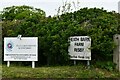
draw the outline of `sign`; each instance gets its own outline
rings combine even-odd
[[[91,38],[88,36],[74,36],[69,38],[70,44],[69,49],[68,47],[69,56],[70,54],[70,59],[75,60],[91,60],[91,49],[90,51],[91,43]]]
[[[19,39],[16,37],[5,37],[4,40],[4,61],[38,61],[38,38],[36,37],[23,37],[20,39]]]

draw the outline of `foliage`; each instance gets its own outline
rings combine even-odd
[[[113,71],[114,70],[116,65],[112,62],[111,61],[105,62],[106,61],[103,62],[97,61],[96,64],[97,67],[108,70],[109,71]]]
[[[22,5],[24,6],[17,6],[7,7],[3,9],[2,13],[2,17],[3,25],[2,23],[3,29],[3,36],[15,36],[21,33],[23,34],[25,32],[28,34],[24,29],[30,29],[30,27],[32,31],[32,29],[36,23],[38,23],[41,18],[45,17],[45,12],[43,10],[35,8],[35,10],[33,7]],[[14,34],[17,33],[16,35]]]
[[[35,9],[35,11],[32,7],[26,6],[13,6],[11,7],[5,8],[2,14],[3,16],[3,37],[8,36],[16,36],[19,34],[23,35],[24,36],[38,36],[39,38],[39,60],[36,64],[40,66],[42,64],[55,65],[59,64],[60,65],[64,65],[68,63],[69,61],[68,48],[69,44],[68,39],[70,36],[90,36],[92,40],[92,48],[91,46],[92,52],[92,61],[101,60],[109,60],[111,59],[114,47],[115,47],[113,41],[113,35],[119,33],[118,29],[120,28],[117,26],[118,22],[117,13],[109,12],[108,12],[105,10],[96,8],[92,8],[88,9],[89,8],[83,8],[77,11],[63,14],[55,17],[45,17],[45,12],[40,9]],[[17,13],[16,11],[17,9]]]
[[[35,10],[33,7],[22,5],[24,6],[17,6],[7,7],[3,9],[2,14],[2,20],[4,21],[9,20],[13,21],[11,20],[17,20],[15,19],[19,20],[23,20],[24,19],[36,17],[37,18],[38,16],[38,18],[42,16],[45,16],[45,12],[43,10],[35,8]]]
[[[80,5],[79,7],[80,3],[78,0],[76,1],[78,2],[71,1],[73,2],[69,1],[69,3],[67,0],[64,2],[63,0],[63,5],[58,8],[57,11],[57,16],[59,16],[59,15],[68,13],[76,11],[80,9]]]
[[[73,13],[68,13],[61,15],[60,19],[61,23],[64,23],[66,28],[66,32],[64,32],[70,34],[66,37],[70,36],[85,35],[83,36],[87,35],[91,37],[92,41],[92,48],[91,46],[92,52],[92,59],[98,60],[100,59],[101,61],[101,58],[105,60],[105,59],[109,59],[112,54],[113,48],[114,50],[113,35],[118,33],[117,29],[118,29],[117,23],[118,25],[118,20],[116,16],[115,17],[115,13],[109,12],[108,12],[105,10],[96,8],[92,8],[88,9],[89,8],[84,8],[82,9],[77,11]]]

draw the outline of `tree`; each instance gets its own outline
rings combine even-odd
[[[60,65],[67,64],[67,62],[69,62],[68,48],[69,44],[68,39],[70,36],[90,36],[92,40],[92,48],[91,46],[92,52],[92,60],[105,60],[112,59],[112,50],[113,50],[115,46],[113,40],[113,35],[119,33],[120,33],[118,30],[119,30],[118,21],[119,20],[118,17],[117,13],[109,12],[108,12],[105,10],[97,8],[93,8],[87,9],[89,8],[83,8],[77,11],[68,13],[66,12],[65,14],[59,15],[55,17],[45,17],[45,16],[44,12],[39,9],[34,9],[30,7],[20,6],[13,6],[15,7],[11,7],[5,8],[2,14],[3,15],[2,20],[3,18],[3,37],[8,36],[16,36],[19,34],[23,35],[24,36],[38,36],[39,38],[39,58],[38,65],[43,64],[53,65],[58,64],[62,64]],[[18,10],[16,13],[16,9]]]
[[[39,17],[45,16],[45,12],[43,10],[35,8],[28,6],[22,5],[24,6],[17,6],[7,7],[3,9],[2,14],[3,14],[2,17],[3,22],[4,21],[8,20],[12,20],[10,21],[17,19],[17,20],[21,20],[29,18],[34,16],[35,15]]]
[[[6,36],[15,36],[19,34],[22,34],[23,35],[27,33],[26,30],[32,28],[31,30],[32,30],[34,26],[34,30],[35,28],[35,24],[37,24],[40,20],[40,19],[45,17],[45,12],[43,10],[35,8],[35,10],[33,7],[22,5],[24,6],[17,6],[7,7],[3,9],[2,14],[2,21],[3,25],[2,23],[3,27],[2,25],[3,29],[3,37]],[[29,32],[30,34],[30,31]]]

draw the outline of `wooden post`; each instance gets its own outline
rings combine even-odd
[[[113,38],[116,45],[116,46],[113,53],[113,61],[116,65],[116,69],[120,71],[120,35],[116,34],[116,36],[115,34]]]
[[[119,68],[119,72],[120,70],[120,34],[118,37],[118,54],[119,58],[118,56],[119,64],[118,62]]]

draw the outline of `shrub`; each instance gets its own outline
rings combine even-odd
[[[43,13],[42,16],[40,12],[36,13],[32,8],[33,11],[30,13],[34,14],[30,17],[22,18],[18,18],[19,16],[17,15],[13,17],[6,19],[8,18],[3,19],[3,37],[8,36],[18,36],[16,35],[21,34],[24,36],[38,36],[39,38],[39,60],[37,63],[37,65],[45,64],[52,65],[58,64],[61,65],[67,64],[69,61],[68,48],[69,44],[68,39],[70,36],[90,36],[92,40],[92,44],[91,48],[92,52],[92,60],[110,60],[112,56],[112,51],[114,48],[113,35],[118,33],[118,31],[119,27],[117,26],[118,22],[117,13],[109,12],[106,11],[106,10],[95,8],[89,8],[91,9],[85,8],[81,9],[72,13],[67,13],[54,17],[45,17],[45,15],[44,11],[40,10]],[[8,12],[4,11],[3,16],[6,15],[10,14],[10,12]],[[20,17],[21,15],[24,12],[20,12]],[[24,14],[27,14],[25,9]],[[7,8],[10,9],[12,8]],[[40,9],[35,9],[38,10]]]

